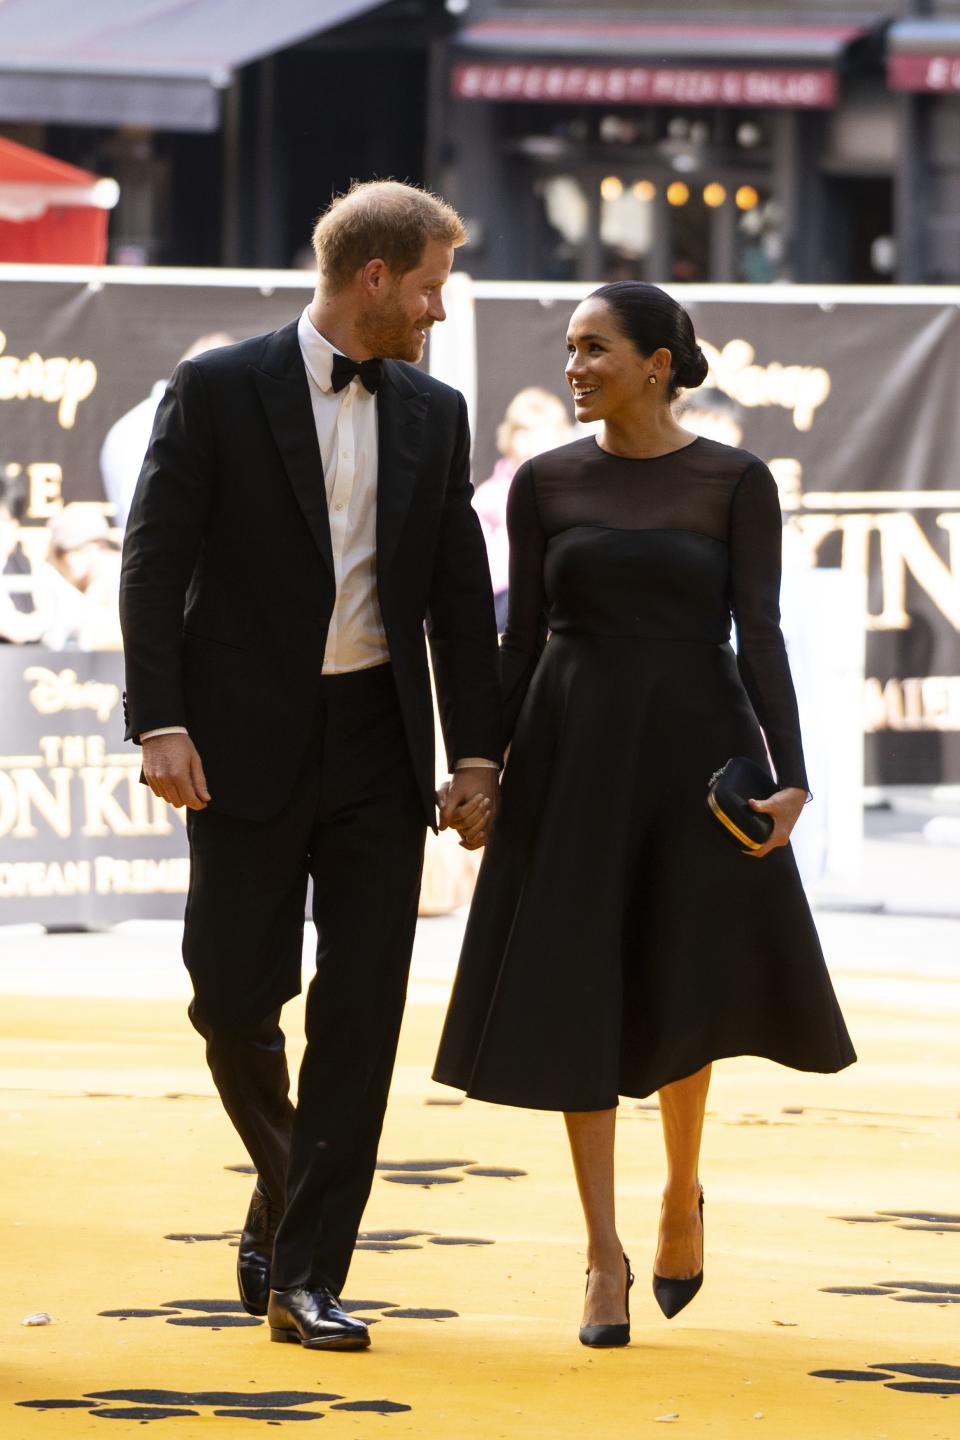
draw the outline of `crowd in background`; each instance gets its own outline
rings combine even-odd
[[[121,644],[117,607],[121,542],[143,456],[166,381],[159,380],[148,397],[116,421],[106,436],[99,459],[107,507],[95,502],[69,502],[49,519],[44,530],[24,526],[29,488],[19,466],[0,462],[0,643],[40,644],[53,649],[119,649]],[[486,540],[499,631],[506,626],[509,572],[509,550],[506,521],[507,497],[514,474],[523,462],[575,438],[578,432],[563,398],[541,387],[527,387],[513,396],[497,429],[497,448],[501,455],[490,475],[478,483],[474,503]],[[682,403],[677,415],[686,429],[737,446],[742,438],[741,416],[736,403],[719,390],[693,391]],[[227,334],[200,336],[182,359],[232,341]],[[113,526],[105,515],[105,509],[112,509]]]
[[[119,542],[100,506],[73,501],[49,518],[45,530],[23,525],[27,510],[28,488],[19,466],[0,463],[0,643],[41,644],[54,649],[119,649],[120,638],[117,602],[120,560]]]
[[[120,548],[142,462],[167,381],[159,378],[147,396],[112,424],[100,450],[100,473],[106,502],[69,502],[49,518],[45,528],[27,524],[28,486],[21,465],[0,461],[0,644],[40,644],[52,649],[100,650],[121,648],[118,608]],[[222,331],[199,336],[180,357],[181,361],[234,341],[234,337]]]

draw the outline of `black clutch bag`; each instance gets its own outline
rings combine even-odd
[[[750,850],[758,850],[767,840],[775,826],[771,816],[750,809],[749,799],[764,800],[774,794],[778,787],[766,770],[746,757],[737,756],[732,758],[710,779],[706,803],[710,812],[740,846]]]

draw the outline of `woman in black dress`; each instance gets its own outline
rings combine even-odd
[[[675,1315],[699,1290],[703,1268],[702,1194],[697,1161],[712,1060],[742,1054],[762,1055],[798,1069],[833,1073],[855,1060],[788,842],[808,795],[795,697],[779,623],[781,519],[775,482],[764,464],[748,452],[692,435],[675,423],[670,406],[680,388],[702,384],[708,369],[685,310],[655,286],[622,281],[594,291],[570,319],[566,372],[580,421],[601,423],[598,432],[529,461],[516,474],[507,511],[511,551],[509,620],[502,644],[506,761],[501,801],[480,873],[434,1077],[484,1101],[564,1111],[587,1228],[588,1280],[581,1341],[597,1346],[628,1343],[630,1271],[615,1224],[613,1155],[617,1096],[659,1096],[668,1161],[653,1286],[664,1314]],[[774,821],[769,841],[749,855],[738,847],[704,807],[709,778],[735,754],[767,767],[768,748],[779,787],[770,799],[752,803]],[[730,646],[731,614],[737,628],[737,655]]]

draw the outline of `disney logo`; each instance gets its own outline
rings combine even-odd
[[[97,367],[92,360],[75,357],[56,356],[45,359],[34,351],[25,358],[4,354],[8,336],[0,329],[0,401],[33,398],[56,404],[59,424],[64,429],[73,428],[80,403],[91,395],[96,385],[98,376]]]
[[[701,339],[701,348],[711,370],[707,380],[746,407],[777,405],[792,412],[795,429],[805,432],[811,429],[816,411],[830,394],[831,380],[829,372],[821,367],[775,362],[766,365],[756,364],[756,349],[747,341],[739,338],[729,341],[721,350]]]
[[[120,699],[120,688],[111,682],[79,681],[76,670],[68,668],[57,672],[41,666],[30,666],[24,672],[24,681],[35,682],[29,694],[30,703],[43,715],[55,714],[65,710],[88,709],[94,711],[102,723],[107,721]]]

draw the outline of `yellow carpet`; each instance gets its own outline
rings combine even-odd
[[[779,1440],[943,1440],[960,1435],[960,1220],[956,1175],[960,1136],[956,1017],[923,1000],[873,1000],[859,984],[844,1003],[862,1063],[839,1077],[804,1076],[750,1059],[717,1065],[705,1140],[706,1280],[699,1298],[672,1324],[662,1320],[648,1288],[663,1167],[658,1117],[650,1105],[623,1104],[619,1135],[620,1227],[639,1279],[633,1295],[633,1343],[627,1351],[593,1354],[576,1343],[585,1265],[580,1220],[560,1117],[464,1103],[427,1079],[443,1010],[431,1003],[410,1006],[381,1154],[386,1165],[378,1176],[346,1294],[375,1325],[369,1353],[324,1355],[269,1343],[266,1327],[237,1313],[230,1232],[241,1224],[252,1181],[234,1168],[246,1161],[215,1096],[179,1001],[12,996],[3,1000],[0,1106],[4,1263],[0,1435],[6,1440],[132,1433],[155,1421],[171,1436],[237,1436],[322,1420],[322,1435],[358,1437],[629,1437],[670,1425],[688,1437],[732,1437],[755,1432]],[[296,1003],[285,1016],[289,1036],[300,1033],[302,1010]],[[48,1312],[53,1324],[26,1328],[25,1315]],[[432,1162],[438,1169],[402,1169],[404,1162]]]

